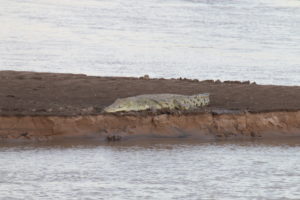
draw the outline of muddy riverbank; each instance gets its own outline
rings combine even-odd
[[[0,138],[6,139],[45,140],[66,137],[94,137],[111,140],[118,140],[122,138],[145,136],[164,137],[177,137],[218,138],[256,137],[300,135],[300,87],[264,85],[258,85],[254,83],[230,81],[224,82],[209,80],[204,81],[183,79],[151,79],[147,77],[136,78],[126,77],[95,77],[83,75],[27,72],[3,71],[0,74]],[[129,113],[117,114],[103,114],[103,108],[111,104],[118,98],[146,94],[154,94],[156,93],[173,93],[189,95],[200,93],[210,93],[211,102],[209,106],[192,112]]]

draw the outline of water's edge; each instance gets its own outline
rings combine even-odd
[[[17,141],[21,140],[36,141],[46,141],[55,139],[84,137],[85,138],[97,138],[101,140],[107,140],[111,141],[120,140],[127,138],[161,137],[188,138],[197,138],[205,140],[217,139],[250,138],[283,137],[282,136],[300,136],[300,111],[285,111],[275,112],[254,113],[222,114],[202,113],[191,115],[175,115],[169,114],[138,116],[140,115],[103,115],[75,116],[71,117],[63,116],[0,116],[0,141]]]

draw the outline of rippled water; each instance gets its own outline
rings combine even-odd
[[[0,199],[61,199],[281,199],[300,199],[300,193],[300,140],[294,138],[286,141],[261,141],[225,142],[201,143],[196,141],[163,139],[158,140],[132,141],[103,144],[76,142],[59,144],[1,145],[0,150]]]
[[[83,73],[94,75],[125,76],[137,76],[148,74],[153,77],[184,77],[204,79],[241,80],[251,80],[266,84],[300,85],[300,0],[126,0],[0,0],[0,70],[26,70]]]

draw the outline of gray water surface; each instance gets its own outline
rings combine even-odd
[[[300,0],[294,0],[83,0],[0,0],[0,70],[23,70],[82,73],[93,75],[110,76],[140,76],[148,73],[151,77],[183,77],[203,79],[242,80],[249,80],[265,84],[300,85]]]
[[[292,138],[288,140],[217,142],[205,143],[193,140],[177,139],[163,139],[139,141],[130,141],[99,144],[95,141],[91,143],[75,142],[52,144],[22,144],[0,145],[0,199],[119,199],[231,199],[300,199],[300,138]]]

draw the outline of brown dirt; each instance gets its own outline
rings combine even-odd
[[[143,116],[137,115],[114,115],[60,116],[0,116],[0,141],[12,140],[41,141],[53,140],[67,138],[87,138],[97,141],[102,140],[113,141],[126,140],[132,138],[191,138],[203,140],[209,140],[251,138],[271,138],[295,136],[300,136],[300,111],[290,112],[277,112],[257,113],[227,114],[216,115],[211,113],[200,113],[193,115],[170,115],[166,114],[156,115],[147,115]]]
[[[115,99],[119,98],[144,94],[167,93],[172,93],[189,95],[200,93],[211,93],[211,103],[207,110],[231,110],[255,112],[286,111],[291,111],[300,110],[300,86],[285,86],[263,85],[249,84],[248,82],[242,83],[233,81],[229,82],[211,81],[168,79],[129,78],[123,77],[98,77],[82,75],[49,73],[17,72],[13,71],[0,71],[0,115],[63,115],[67,116],[74,115],[81,115],[98,114],[102,112],[103,108],[113,103]]]

